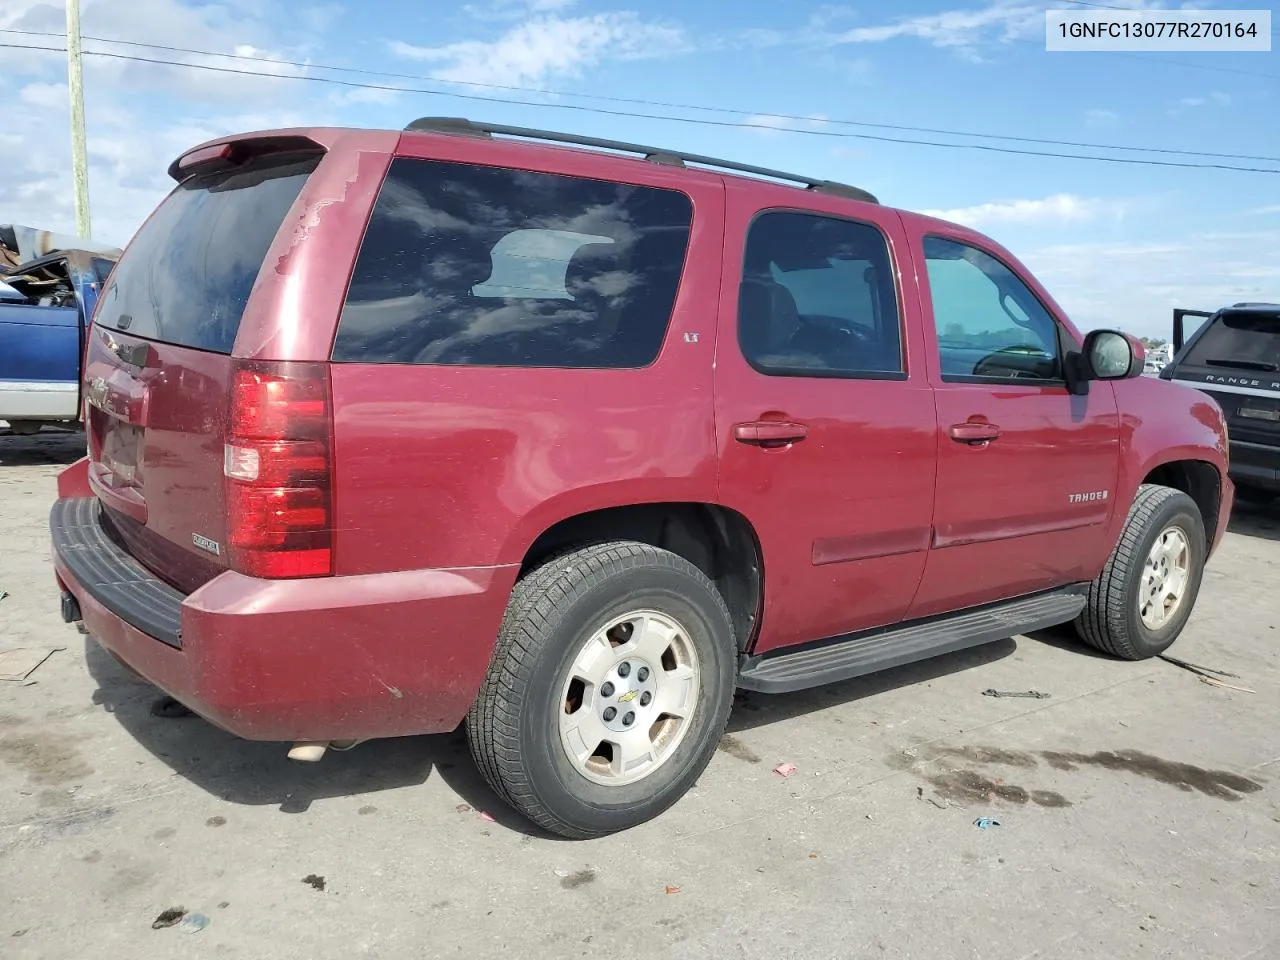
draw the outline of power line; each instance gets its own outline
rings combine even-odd
[[[1217,169],[1241,172],[1280,174],[1280,169],[1251,167],[1213,163],[1192,163],[1141,158],[1113,157],[1028,150],[984,144],[945,143],[936,141],[817,129],[804,129],[763,124],[684,117],[595,107],[579,104],[549,103],[440,90],[358,82],[329,77],[275,73],[122,54],[103,51],[85,51],[85,55],[125,61],[164,65],[236,75],[315,82],[350,88],[439,96],[472,101],[566,110],[620,117],[736,129],[759,130],[843,139],[852,139],[1060,159],[1191,169]],[[65,53],[65,48],[1,43],[0,48]]]
[[[381,71],[239,54],[230,54],[159,44],[86,36],[85,40],[203,56],[302,68],[415,81],[443,83],[524,93],[568,97],[661,108],[682,109],[739,116],[751,115],[811,124],[816,118],[796,115],[743,110],[694,104],[571,92],[548,89],[457,80],[440,81],[428,76]],[[1280,163],[1280,158],[1269,156],[1051,139],[874,122],[823,118],[824,124],[942,135],[1088,149],[1114,150],[1220,159],[1247,160]],[[61,33],[0,29],[0,33],[62,38]],[[198,69],[200,64],[188,64]]]

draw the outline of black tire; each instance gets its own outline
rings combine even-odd
[[[513,590],[484,685],[466,720],[471,753],[483,777],[505,802],[546,831],[571,839],[588,839],[630,828],[660,815],[692,787],[714,754],[730,713],[736,675],[736,649],[729,613],[718,590],[696,567],[673,553],[636,542],[615,542],[590,546],[557,556],[524,576]],[[559,729],[560,698],[572,663],[584,643],[611,619],[641,608],[667,614],[683,626],[698,657],[700,683],[688,730],[668,759],[642,780],[626,785],[601,785],[590,780],[575,768],[562,746]]]
[[[1101,573],[1090,585],[1085,608],[1075,621],[1077,632],[1086,643],[1103,652],[1128,660],[1142,660],[1159,655],[1177,639],[1194,607],[1201,581],[1206,554],[1206,539],[1202,517],[1196,504],[1187,494],[1171,488],[1148,484],[1140,487],[1118,542]],[[1138,601],[1144,565],[1157,538],[1170,526],[1178,526],[1186,536],[1191,555],[1187,591],[1172,619],[1158,630],[1151,630],[1142,622]]]

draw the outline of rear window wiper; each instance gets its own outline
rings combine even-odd
[[[1274,363],[1244,360],[1214,359],[1205,359],[1205,365],[1267,372],[1280,371],[1280,365]]]

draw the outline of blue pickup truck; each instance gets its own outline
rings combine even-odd
[[[63,249],[22,263],[0,275],[0,421],[6,421],[15,433],[30,434],[47,425],[77,428],[82,416],[80,385],[84,338],[98,298],[116,259],[101,252]]]

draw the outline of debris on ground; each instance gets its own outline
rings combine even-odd
[[[1049,698],[1051,694],[1041,692],[1033,690],[1023,691],[1001,691],[989,688],[983,691],[981,695],[998,698],[1023,698],[1042,699]]]
[[[1160,653],[1159,658],[1173,665],[1197,675],[1202,682],[1240,692],[1249,693],[1257,692],[1248,688],[1227,683],[1222,678],[1241,679],[1239,675],[1225,671],[1196,664]]]
[[[1197,674],[1240,679],[1239,675],[1224,671],[1199,665],[1164,654],[1160,654],[1159,658],[1169,663]]]
[[[678,894],[681,892],[681,888],[678,886],[667,885],[664,889],[665,889],[665,894],[670,895]]]
[[[184,918],[179,925],[179,929],[186,933],[197,933],[204,929],[210,922],[208,917],[202,914],[196,913],[191,913]]]
[[[945,805],[932,798],[928,798],[928,802],[935,807],[939,809],[944,810],[949,808]]]
[[[217,827],[224,826],[227,822],[225,817],[221,816],[212,816],[206,822],[206,826],[211,827]]]
[[[983,817],[979,817],[973,822],[975,826],[982,830],[986,830],[992,827],[998,827],[1002,825],[998,819]]]
[[[470,805],[465,803],[460,803],[455,807],[455,811],[460,814],[470,812],[472,809]]]
[[[302,882],[310,886],[317,891],[323,892],[326,886],[325,877],[314,874],[310,874],[302,879]]]
[[[42,648],[18,648],[0,652],[0,680],[21,682],[26,681],[31,674],[55,653],[65,650],[65,647],[46,647]]]
[[[0,590],[0,601],[6,599],[9,595],[7,591]]]
[[[486,811],[479,811],[479,815],[482,820],[492,823],[497,821],[494,817]]]
[[[1249,693],[1257,693],[1252,689],[1227,683],[1220,679],[1201,674],[1198,679],[1204,683],[1240,692]]]
[[[187,912],[185,907],[179,906],[167,909],[160,913],[152,923],[152,929],[161,929],[174,926],[186,916]]]
[[[773,772],[784,778],[788,778],[798,772],[798,768],[793,764],[784,762],[775,767]]]

